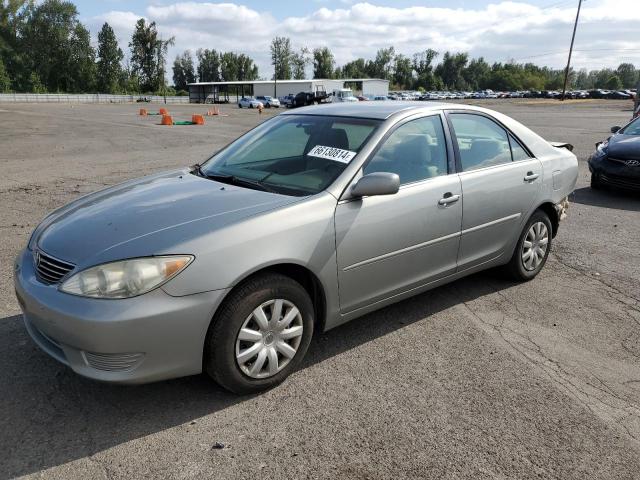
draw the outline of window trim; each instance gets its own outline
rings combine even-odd
[[[391,127],[378,142],[374,149],[370,153],[361,165],[359,171],[363,176],[365,168],[371,161],[393,133],[407,123],[425,118],[434,117],[438,117],[441,125],[445,142],[444,141],[447,169],[447,174],[436,177],[431,177],[406,183],[400,185],[400,189],[409,186],[418,185],[438,177],[446,176],[456,172],[455,163],[455,156],[451,154],[453,143],[450,136],[446,118],[441,111],[425,113],[423,112],[403,119]]]
[[[466,171],[462,168],[461,157],[456,134],[451,120],[451,116],[460,114],[469,115],[474,115],[486,118],[494,123],[505,132],[509,146],[511,158],[511,164],[532,160],[536,158],[521,140],[507,127],[497,119],[486,113],[479,111],[456,109],[452,109],[443,111],[451,135],[455,160],[456,171],[460,174],[482,171],[488,169],[500,167],[508,164],[506,163],[484,167]],[[511,141],[508,136],[511,136],[529,156],[530,158],[516,161],[513,160],[513,151],[511,147]]]

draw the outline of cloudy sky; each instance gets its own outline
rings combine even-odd
[[[113,27],[125,52],[135,22],[140,16],[156,23],[163,38],[175,36],[176,45],[169,52],[170,62],[180,51],[202,47],[248,54],[257,62],[262,77],[271,77],[273,70],[269,63],[269,41],[276,35],[290,37],[295,47],[310,47],[327,46],[331,48],[339,65],[359,57],[372,58],[378,48],[394,45],[397,52],[409,54],[428,48],[440,51],[467,51],[473,56],[483,56],[489,61],[527,61],[559,68],[564,67],[578,0],[534,0],[512,1],[458,0],[371,0],[367,2],[344,0],[283,0],[269,1],[249,0],[236,3],[185,1],[106,0],[102,1],[76,0],[82,21],[89,27],[94,37],[105,20]],[[640,0],[584,0],[576,40],[573,64],[576,68],[614,67],[623,62],[631,62],[640,67]]]

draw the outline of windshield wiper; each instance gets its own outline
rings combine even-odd
[[[197,170],[200,175],[206,178],[217,181],[234,185],[247,187],[264,191],[271,193],[279,193],[274,189],[262,182],[257,180],[252,180],[225,174],[212,174],[206,173],[198,166]]]

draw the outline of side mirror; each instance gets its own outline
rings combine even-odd
[[[352,196],[357,197],[397,194],[400,184],[400,179],[398,175],[394,173],[382,172],[374,172],[360,178],[352,188],[351,191]]]
[[[613,128],[612,126],[610,130],[612,134],[613,132],[614,134],[618,132],[621,128],[620,126],[613,126]]]

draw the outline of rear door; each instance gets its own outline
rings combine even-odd
[[[447,116],[456,152],[456,162],[464,198],[461,238],[458,259],[458,270],[465,270],[492,260],[506,253],[506,249],[520,232],[523,224],[539,192],[542,182],[542,163],[532,156],[511,132],[488,115],[474,112],[448,112]]]

